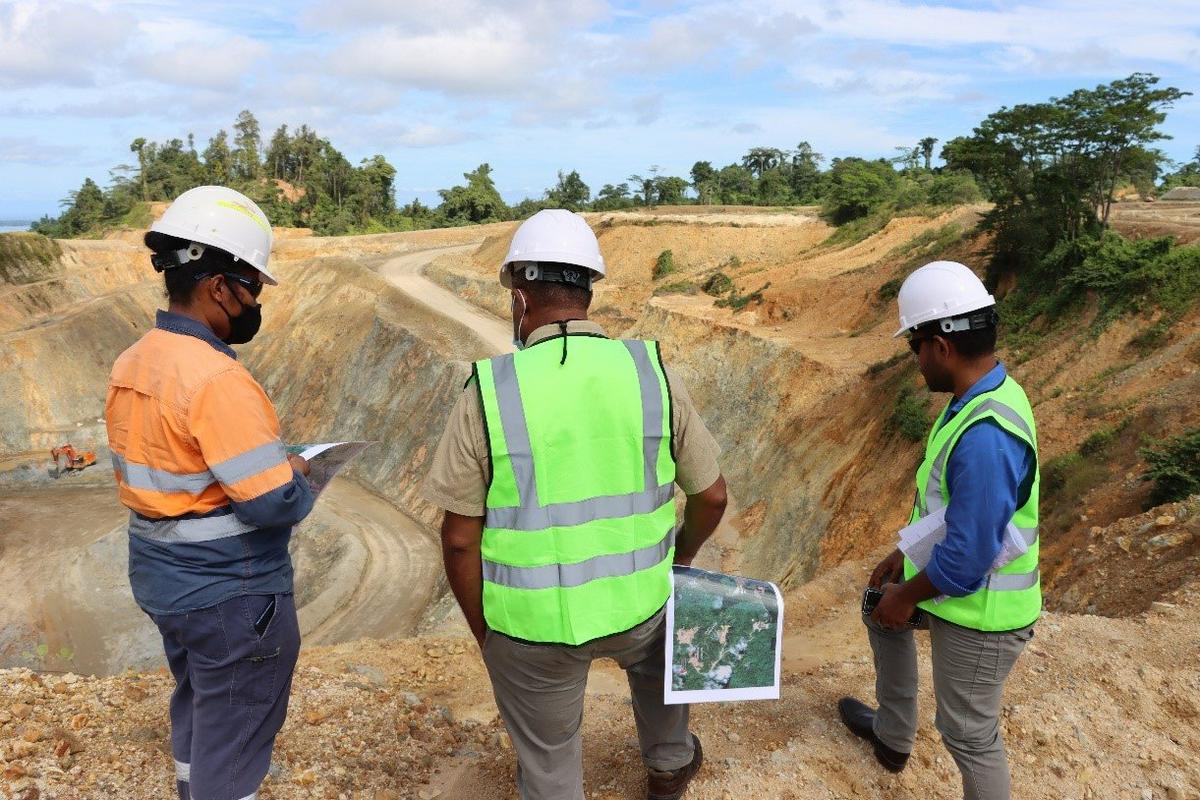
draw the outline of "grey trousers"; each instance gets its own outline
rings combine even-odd
[[[691,763],[694,748],[688,731],[689,706],[663,704],[664,678],[665,610],[661,612],[628,631],[578,646],[527,644],[488,630],[482,654],[493,685],[496,701],[518,757],[517,787],[523,800],[583,800],[581,725],[587,676],[593,659],[612,658],[626,671],[643,760],[648,769],[670,771]]]
[[[935,724],[962,774],[964,800],[1007,800],[1010,796],[1010,774],[1004,745],[998,724],[1004,685],[1011,668],[1033,634],[1033,626],[1012,632],[986,633],[954,625],[927,613],[925,617],[931,640],[933,680],[937,706]],[[917,726],[917,654],[912,629],[890,630],[864,616],[874,657],[878,711],[874,726],[876,736],[891,749],[904,753],[912,752]]]

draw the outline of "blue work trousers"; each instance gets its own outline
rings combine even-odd
[[[172,749],[176,768],[176,784],[181,800],[253,800],[269,768],[274,739],[285,721],[293,673],[299,651],[300,636],[293,595],[287,594],[238,596],[208,608],[177,615],[150,615],[161,632],[169,666],[177,684],[170,703]]]

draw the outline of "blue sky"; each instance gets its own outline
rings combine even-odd
[[[130,162],[129,143],[139,136],[160,140],[195,133],[199,148],[244,107],[255,111],[267,137],[279,123],[312,125],[354,161],[381,152],[397,167],[398,198],[436,201],[436,189],[461,181],[461,173],[486,160],[502,193],[510,200],[540,195],[560,169],[578,169],[593,190],[656,164],[666,173],[686,175],[694,160],[733,163],[751,146],[793,147],[803,139],[827,156],[886,156],[928,134],[944,140],[960,135],[1001,105],[1042,100],[1144,70],[1160,75],[1164,83],[1200,93],[1200,4],[1194,0],[1159,0],[1149,3],[1072,0],[914,3],[897,0],[780,1],[542,0],[315,0],[294,3],[238,2],[0,0],[0,218],[29,218],[58,211],[58,201],[87,175],[104,184],[113,165]],[[1166,153],[1187,160],[1200,142],[1200,99],[1188,96],[1168,116]]]

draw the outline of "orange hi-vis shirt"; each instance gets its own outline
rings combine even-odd
[[[136,599],[148,610],[167,614],[204,607],[239,594],[291,591],[291,565],[285,549],[290,528],[311,510],[313,499],[306,479],[295,473],[288,462],[275,409],[263,390],[230,349],[199,321],[160,310],[155,328],[118,357],[111,374],[105,416],[120,501],[130,509],[130,573]],[[270,531],[284,530],[281,554],[277,542],[265,550]],[[260,585],[254,578],[281,571],[268,584]]]

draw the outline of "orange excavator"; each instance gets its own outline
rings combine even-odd
[[[74,470],[81,470],[96,463],[96,456],[94,451],[78,451],[68,442],[51,450],[51,457],[56,469],[56,475],[61,475],[66,472]]]

